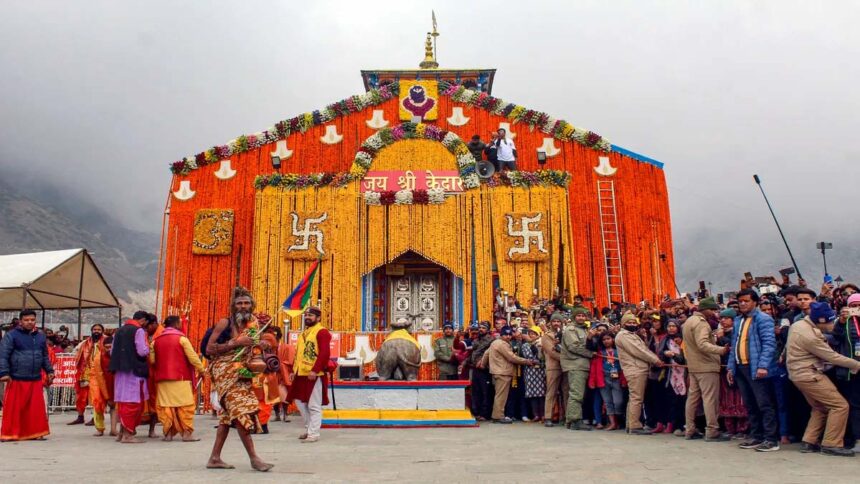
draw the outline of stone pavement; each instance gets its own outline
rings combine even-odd
[[[860,459],[801,454],[797,445],[785,446],[782,451],[765,454],[736,448],[736,443],[708,443],[669,436],[628,436],[621,432],[574,432],[558,427],[547,429],[537,424],[487,425],[469,429],[324,429],[319,443],[299,444],[298,416],[290,423],[270,422],[271,435],[255,436],[256,445],[263,458],[277,465],[267,474],[252,472],[237,436],[232,433],[225,447],[224,459],[238,468],[234,470],[208,470],[204,468],[213,441],[215,421],[207,416],[197,416],[196,425],[202,441],[193,443],[151,441],[138,445],[120,445],[108,437],[92,438],[93,427],[64,425],[73,417],[69,414],[51,416],[52,434],[47,442],[0,443],[0,482],[78,482],[183,483],[233,481],[238,482],[560,482],[675,482],[698,483],[718,482],[789,483],[858,482]]]

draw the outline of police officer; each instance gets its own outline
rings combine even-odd
[[[591,359],[593,352],[587,349],[586,345],[588,340],[588,311],[583,308],[573,308],[574,321],[563,330],[561,345],[560,362],[562,371],[566,373],[569,387],[569,395],[566,410],[566,425],[572,430],[583,430],[588,431],[592,430],[592,426],[584,423],[582,419],[582,405],[589,373]]]
[[[803,394],[812,407],[812,412],[803,437],[802,452],[820,452],[827,455],[850,457],[854,456],[853,450],[843,448],[843,442],[849,411],[848,403],[839,393],[829,378],[823,374],[824,363],[847,368],[854,375],[860,370],[860,361],[841,355],[830,348],[816,323],[829,324],[836,320],[836,315],[826,302],[811,302],[814,297],[801,291],[798,295],[799,301],[809,306],[808,315],[790,327],[787,345],[787,367],[790,379]],[[820,446],[817,442],[824,433]]]
[[[440,380],[457,380],[458,376],[457,372],[458,366],[454,353],[454,328],[452,322],[446,322],[443,326],[443,336],[435,340],[433,344],[434,354],[438,367]]]

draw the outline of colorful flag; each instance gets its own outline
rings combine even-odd
[[[318,258],[311,266],[306,274],[292,292],[286,299],[283,304],[284,310],[290,315],[294,317],[304,311],[310,304],[312,300],[312,289],[320,261]]]

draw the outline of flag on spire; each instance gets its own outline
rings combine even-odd
[[[290,316],[294,317],[304,311],[310,304],[312,300],[312,289],[319,265],[320,261],[318,258],[311,266],[303,278],[286,299],[282,305],[284,309]]]

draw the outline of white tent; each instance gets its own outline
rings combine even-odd
[[[65,250],[0,256],[0,311],[15,311],[25,308],[40,310],[58,310],[108,308],[119,308],[119,302],[102,276],[91,257],[85,249]]]

